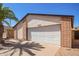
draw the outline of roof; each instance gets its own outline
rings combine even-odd
[[[51,14],[43,14],[31,13],[27,13],[17,24],[12,28],[14,28],[21,22],[25,20],[23,19],[29,15],[38,15],[49,16],[60,16],[71,17],[75,17],[72,15],[63,15]]]

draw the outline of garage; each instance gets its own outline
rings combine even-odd
[[[48,45],[48,43],[57,45],[58,46],[71,48],[72,46],[72,38],[73,40],[72,34],[73,22],[74,16],[70,15],[60,15],[46,14],[38,14],[28,13],[28,14],[24,16],[21,20],[22,21],[20,21],[13,27],[14,29],[14,39],[18,39],[22,41],[30,41],[28,40],[32,41],[37,42],[41,44],[42,43],[47,43]]]
[[[52,43],[56,45],[60,45],[60,36],[61,38],[60,33],[60,25],[48,25],[50,26],[39,27],[33,28],[29,28],[28,31],[28,39],[30,39],[35,42],[48,43]]]

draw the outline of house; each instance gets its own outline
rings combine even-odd
[[[9,39],[14,38],[14,32],[13,28],[6,26],[4,26],[4,30],[3,37],[5,39]]]
[[[72,42],[73,38],[72,35],[73,31],[72,33],[73,26],[73,22],[74,16],[70,15],[59,15],[45,14],[41,14],[29,13],[23,17],[21,21],[20,21],[13,27],[14,29],[14,38],[22,41],[25,40],[29,41],[29,40],[37,42],[45,43],[49,43],[56,44],[58,46],[71,48],[72,46]]]

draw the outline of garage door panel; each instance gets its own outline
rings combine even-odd
[[[61,40],[57,40],[60,38],[59,34],[55,34],[57,33],[53,34],[53,32],[45,32],[47,33],[41,32],[43,33],[35,32],[31,32],[32,39],[33,41],[44,42],[49,43],[53,43],[60,44],[55,42],[59,42]]]
[[[32,38],[29,38],[33,41],[40,42],[44,43],[42,42],[46,43],[53,43],[59,45],[60,45],[60,26],[58,25],[54,25],[52,26],[42,27],[36,28],[32,28],[27,31],[31,34],[29,35],[31,36],[27,35]]]

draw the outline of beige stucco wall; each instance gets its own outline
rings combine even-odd
[[[25,30],[24,32],[24,26],[26,26],[25,22],[21,21],[23,22],[21,22],[17,25],[18,26],[14,28],[14,38],[20,40],[24,40],[24,34]]]
[[[22,20],[19,24],[18,23],[16,27],[14,27],[14,31],[15,39],[21,40],[22,41],[27,40],[27,23],[26,25],[27,21],[26,16],[23,20],[23,22]]]
[[[23,39],[23,27],[20,27],[17,32],[18,35],[17,36],[18,39]]]
[[[28,21],[28,27],[33,27],[46,26],[51,25],[60,24],[61,23],[60,19],[61,21],[61,17],[55,16],[48,16],[36,15],[30,15],[27,17]]]
[[[5,30],[3,34],[3,38],[7,38],[7,30]]]
[[[16,33],[17,29],[15,29],[14,32],[14,39],[17,39],[17,31]]]

